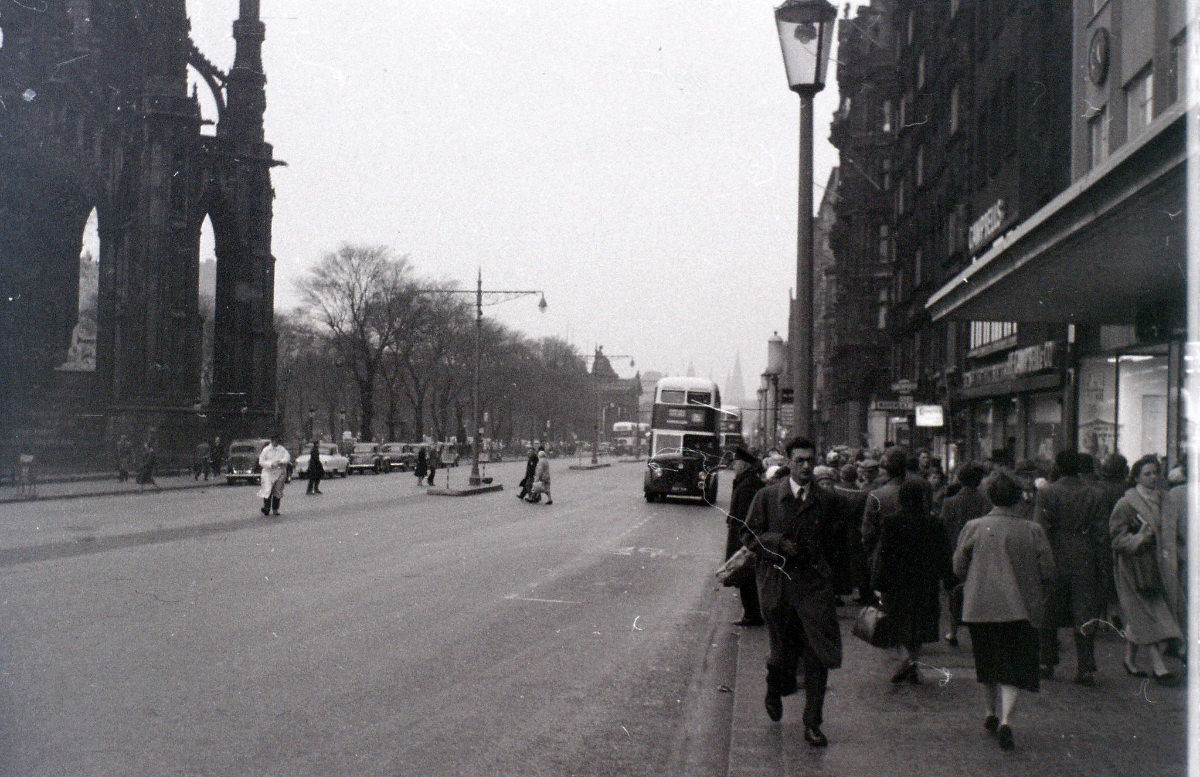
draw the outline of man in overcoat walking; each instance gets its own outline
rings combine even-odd
[[[838,496],[812,484],[812,469],[816,459],[815,445],[805,438],[792,438],[785,447],[790,464],[790,477],[759,490],[752,501],[742,538],[744,545],[757,554],[756,573],[760,604],[768,628],[770,652],[767,662],[767,691],[764,703],[770,719],[777,722],[782,716],[782,698],[797,691],[796,674],[798,662],[803,662],[806,702],[804,712],[804,738],[811,746],[820,747],[829,744],[821,729],[828,672],[842,664],[842,644],[836,609],[835,572],[831,565],[840,556]]]
[[[1049,611],[1040,633],[1042,675],[1049,679],[1059,661],[1057,635],[1057,626],[1072,626],[1077,662],[1075,682],[1087,686],[1094,685],[1096,668],[1093,629],[1085,631],[1081,626],[1102,614],[1100,603],[1106,555],[1111,554],[1108,531],[1108,518],[1102,493],[1078,476],[1079,454],[1073,450],[1064,450],[1057,455],[1055,463],[1062,477],[1037,492],[1034,517],[1047,533],[1053,553],[1056,572]]]
[[[750,505],[755,495],[763,486],[759,459],[745,447],[739,446],[735,450],[733,467],[735,475],[732,486],[729,512],[726,519],[727,527],[727,539],[725,553],[726,561],[741,547],[741,535],[745,527]],[[737,586],[744,614],[734,625],[749,627],[761,626],[764,622],[759,604],[756,580],[749,579]]]

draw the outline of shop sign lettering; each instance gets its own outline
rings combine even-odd
[[[1057,367],[1058,344],[1052,340],[1044,343],[1019,349],[1009,353],[1006,361],[965,372],[963,376],[963,388],[968,388],[995,383],[1021,376],[1044,371]]]
[[[969,228],[969,251],[973,253],[997,234],[1004,222],[1005,216],[1004,199],[999,199],[988,208]]]

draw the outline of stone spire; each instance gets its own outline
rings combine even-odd
[[[265,91],[266,79],[262,63],[262,44],[265,38],[265,26],[260,19],[259,0],[240,0],[240,15],[233,25],[233,34],[236,44],[234,64],[228,75],[227,90],[227,108],[217,130],[217,136],[259,142],[264,141],[264,127],[263,120],[266,104]]]

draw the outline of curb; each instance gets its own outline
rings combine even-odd
[[[18,495],[8,496],[0,496],[0,504],[27,503],[98,497],[130,495],[138,495],[143,492],[131,489],[111,489],[95,490],[57,494],[38,494],[28,497]],[[202,481],[192,484],[174,485],[159,489],[159,491],[173,491],[218,486],[225,486],[223,482],[209,481]],[[89,481],[71,481],[75,482],[91,482]]]

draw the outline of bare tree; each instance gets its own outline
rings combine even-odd
[[[325,255],[297,285],[308,312],[330,336],[330,343],[346,367],[350,368],[358,393],[360,412],[360,436],[366,440],[373,439],[375,396],[381,364],[388,349],[394,346],[398,335],[414,322],[416,292],[407,258],[395,256],[388,247],[344,244],[335,252]]]

